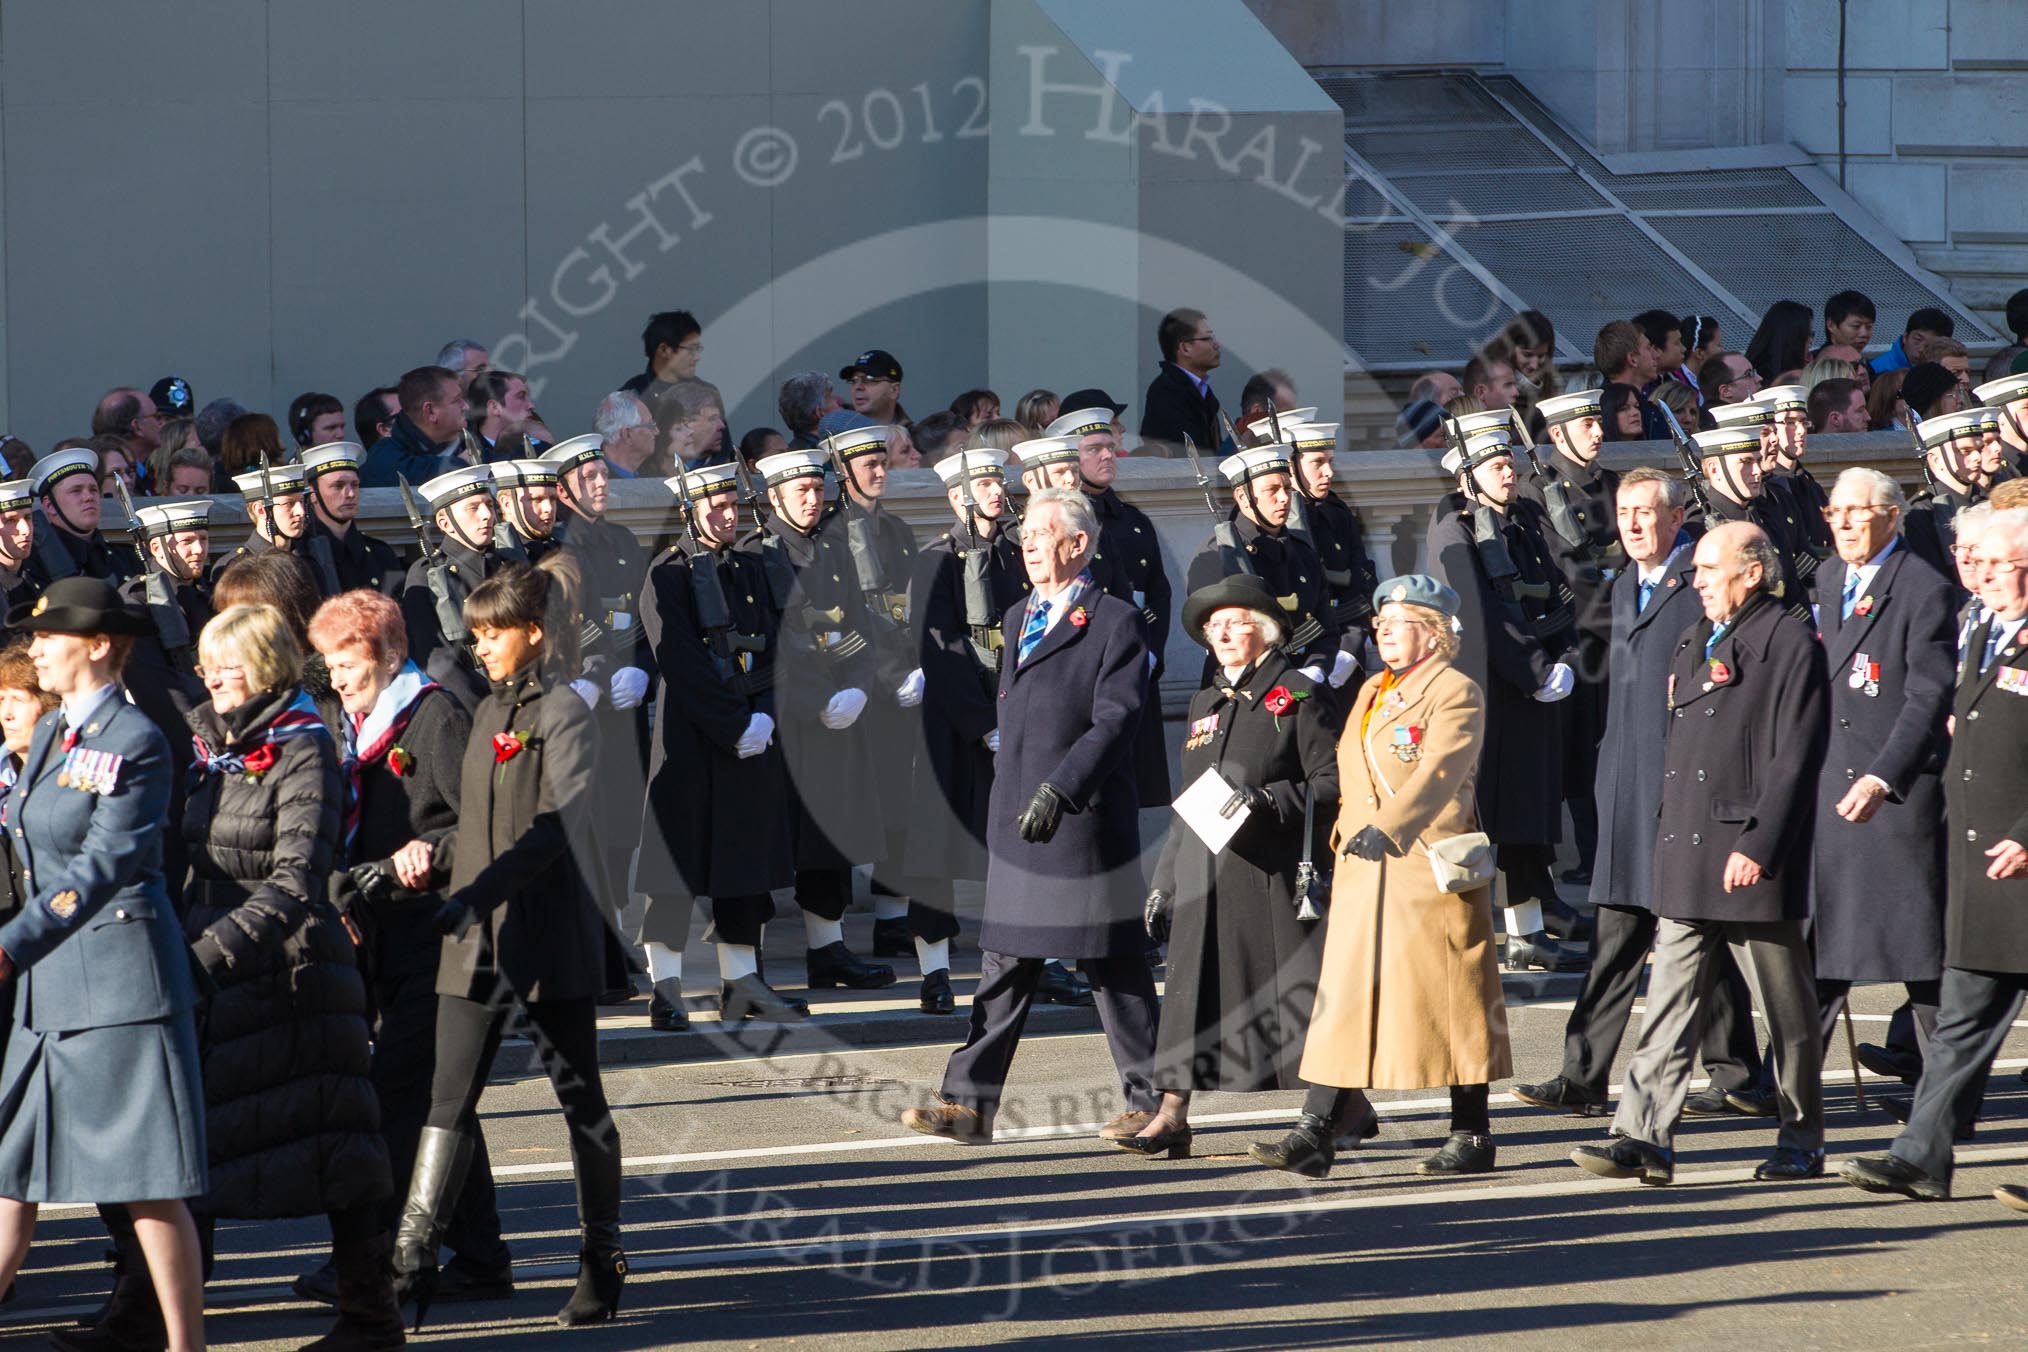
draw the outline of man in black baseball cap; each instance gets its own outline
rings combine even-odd
[[[839,379],[850,383],[852,406],[857,412],[879,423],[889,425],[909,421],[898,400],[903,374],[901,364],[889,353],[878,348],[865,351],[840,371]]]

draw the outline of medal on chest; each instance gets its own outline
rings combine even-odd
[[[2000,690],[2018,695],[2028,695],[2028,669],[2012,667],[2000,667],[1996,675],[1995,682]]]
[[[1855,655],[1847,680],[1848,688],[1861,691],[1868,697],[1877,697],[1879,693],[1880,664],[1861,651]]]
[[[114,790],[123,758],[108,752],[95,750],[79,746],[68,751],[57,777],[58,786],[96,794],[108,794]]]
[[[1219,726],[1221,715],[1216,713],[1192,721],[1183,750],[1193,750],[1206,744],[1212,739]]]
[[[1412,724],[1397,724],[1392,729],[1391,737],[1393,754],[1402,763],[1411,763],[1420,759],[1422,754],[1423,727]]]

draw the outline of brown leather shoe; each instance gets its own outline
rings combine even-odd
[[[2018,1185],[2009,1184],[1997,1187],[1994,1194],[1996,1199],[2006,1206],[2018,1212],[2028,1212],[2028,1189]]]
[[[978,1112],[949,1102],[940,1100],[927,1108],[911,1108],[904,1111],[900,1119],[902,1125],[922,1134],[946,1138],[966,1145],[982,1145],[991,1143],[992,1133]]]
[[[1129,1110],[1117,1116],[1099,1130],[1098,1135],[1101,1140],[1116,1141],[1136,1136],[1153,1121],[1155,1113],[1144,1110]]]

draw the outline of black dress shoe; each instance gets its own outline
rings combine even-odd
[[[1994,1195],[1996,1199],[2009,1208],[2021,1212],[2028,1212],[2028,1188],[2012,1184],[1996,1187]]]
[[[668,1032],[684,1032],[689,1030],[690,1024],[686,1007],[682,1003],[681,982],[673,980],[656,983],[652,992],[648,1015],[649,1027],[654,1030]]]
[[[1734,1111],[1728,1103],[1726,1091],[1713,1084],[1686,1099],[1682,1113],[1689,1117],[1717,1117],[1734,1115]]]
[[[1452,1132],[1442,1147],[1417,1165],[1417,1173],[1426,1176],[1451,1176],[1492,1172],[1495,1166],[1496,1149],[1492,1136],[1467,1132]]]
[[[628,1004],[638,993],[630,979],[626,986],[611,988],[601,992],[596,999],[597,1005],[609,1007]]]
[[[1779,1109],[1778,1096],[1774,1090],[1750,1086],[1741,1089],[1725,1091],[1724,1097],[1727,1108],[1733,1115],[1753,1117],[1776,1117]]]
[[[1885,1114],[1898,1123],[1906,1124],[1912,1111],[1912,1099],[1880,1097],[1877,1101]],[[1965,1121],[1954,1130],[1953,1143],[1963,1143],[1975,1138],[1975,1121]]]
[[[1095,1001],[1088,981],[1053,959],[1045,963],[1033,996],[1034,1002],[1076,1006],[1091,1006]]]
[[[320,1268],[299,1275],[292,1284],[292,1290],[301,1298],[328,1305],[335,1305],[338,1299],[335,1263],[328,1259]]]
[[[938,969],[925,974],[922,979],[919,998],[919,1008],[923,1013],[946,1015],[955,1013],[955,998],[947,969]]]
[[[1551,1080],[1537,1084],[1516,1084],[1510,1090],[1517,1099],[1537,1107],[1564,1111],[1572,1116],[1591,1117],[1607,1115],[1611,1110],[1606,1098],[1593,1096],[1560,1074]]]
[[[1344,1152],[1356,1149],[1365,1141],[1376,1138],[1380,1133],[1380,1125],[1376,1110],[1369,1103],[1366,1113],[1356,1124],[1340,1125],[1336,1128],[1333,1140],[1334,1152]]]
[[[1334,1158],[1334,1145],[1330,1123],[1316,1114],[1304,1113],[1294,1129],[1278,1143],[1255,1143],[1249,1147],[1249,1157],[1262,1165],[1312,1178],[1323,1178],[1329,1174]]]
[[[1891,1154],[1877,1157],[1859,1157],[1846,1161],[1841,1170],[1841,1176],[1847,1183],[1869,1192],[1898,1194],[1918,1200],[1947,1200],[1950,1195],[1949,1182],[1935,1178],[1919,1168]]]
[[[1593,1174],[1611,1178],[1637,1178],[1644,1184],[1663,1186],[1673,1181],[1673,1154],[1631,1137],[1617,1136],[1602,1146],[1580,1146],[1574,1149],[1571,1156],[1573,1163]]]
[[[721,984],[720,1009],[722,1023],[735,1023],[749,1019],[772,1020],[799,1020],[808,1017],[809,1007],[806,1001],[777,992],[755,972]]]
[[[440,1269],[433,1302],[474,1302],[510,1300],[515,1292],[511,1263],[482,1266],[468,1261],[461,1255],[456,1255]]]
[[[1508,971],[1523,973],[1534,968],[1549,972],[1583,972],[1589,963],[1583,954],[1565,948],[1542,930],[1521,936],[1509,936],[1506,948],[1505,966]]]
[[[1824,1150],[1806,1150],[1779,1146],[1772,1157],[1756,1168],[1754,1178],[1761,1181],[1821,1178],[1824,1174]]]
[[[1579,865],[1565,871],[1558,875],[1558,881],[1565,884],[1588,887],[1592,881],[1593,876],[1592,869]]]
[[[1551,897],[1540,901],[1545,931],[1557,938],[1572,943],[1589,943],[1596,931],[1592,916],[1580,912],[1559,898]]]
[[[875,957],[889,957],[906,958],[915,956],[914,944],[906,916],[886,919],[876,919],[873,928],[871,953]]]
[[[811,990],[820,990],[841,987],[860,990],[885,988],[894,984],[896,977],[892,967],[867,962],[853,954],[841,940],[819,948],[806,951],[807,983]]]
[[[1109,1143],[1121,1150],[1147,1158],[1164,1155],[1170,1160],[1189,1158],[1192,1152],[1193,1129],[1186,1125],[1179,1128],[1147,1135],[1139,1135],[1113,1140]]]
[[[1919,1078],[1922,1068],[1922,1057],[1918,1054],[1913,1054],[1894,1048],[1859,1042],[1856,1046],[1856,1059],[1862,1068],[1876,1074],[1900,1079],[1903,1083],[1912,1084]]]

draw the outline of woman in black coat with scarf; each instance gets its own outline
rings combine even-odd
[[[627,1267],[618,1232],[622,1155],[598,1065],[596,999],[603,988],[604,921],[596,888],[600,873],[592,813],[598,735],[589,709],[567,682],[577,666],[578,617],[562,583],[545,570],[515,563],[478,585],[464,603],[464,617],[493,690],[477,708],[461,774],[461,823],[432,851],[432,878],[448,877],[447,900],[437,913],[442,947],[433,1099],[397,1232],[395,1267],[416,1302],[418,1326],[435,1291],[437,1252],[448,1208],[471,1162],[471,1141],[462,1133],[487,1079],[511,1005],[523,1008],[566,1119],[583,1233],[578,1287],[557,1321],[570,1326],[610,1319],[616,1311]]]
[[[1311,842],[1336,818],[1339,777],[1327,700],[1279,647],[1281,610],[1267,586],[1254,576],[1234,575],[1197,590],[1186,600],[1181,616],[1186,633],[1209,650],[1219,678],[1193,698],[1181,762],[1185,790],[1212,768],[1232,787],[1228,815],[1244,810],[1247,819],[1216,854],[1181,817],[1174,821],[1157,862],[1146,917],[1151,938],[1168,937],[1168,973],[1151,1079],[1163,1093],[1162,1107],[1139,1134],[1112,1143],[1132,1153],[1182,1158],[1191,1153],[1188,1101],[1197,1090],[1245,1092],[1303,1087],[1297,1072],[1318,979],[1323,929],[1320,917],[1300,917],[1299,873],[1309,828]],[[1326,851],[1314,851],[1319,872],[1330,868]]]
[[[193,710],[195,756],[183,822],[190,871],[184,929],[211,993],[200,1032],[211,1187],[192,1209],[209,1220],[329,1215],[339,1276],[339,1321],[313,1348],[330,1349],[400,1345],[401,1321],[386,1263],[388,1236],[378,1206],[392,1188],[371,1079],[365,993],[350,935],[326,895],[338,854],[344,794],[331,735],[301,684],[302,654],[280,613],[268,606],[236,606],[219,613],[199,636],[199,659],[211,703]]]

